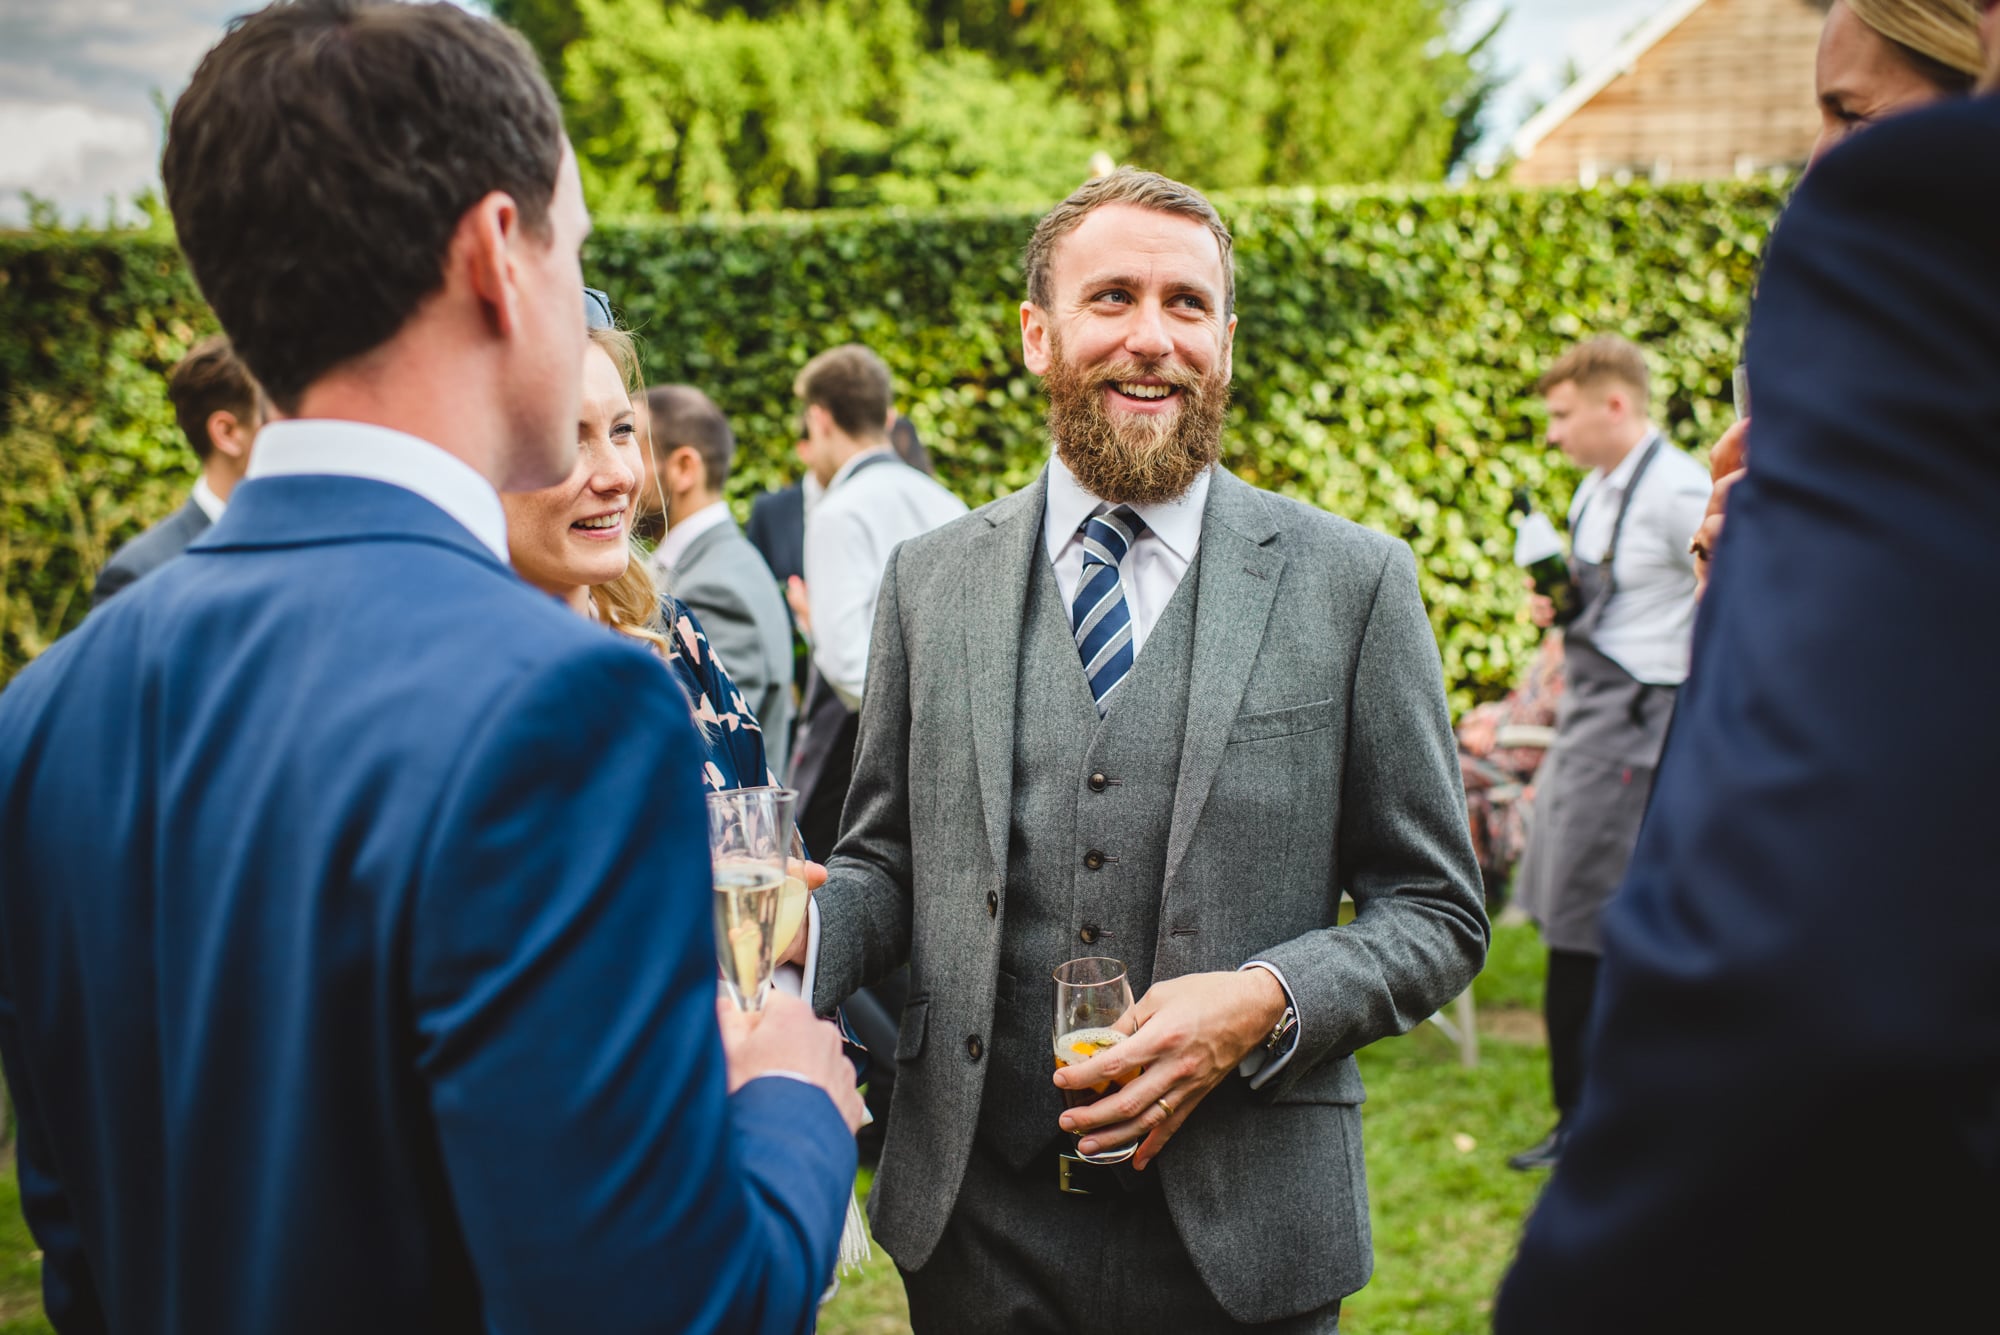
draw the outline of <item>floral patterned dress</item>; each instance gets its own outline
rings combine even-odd
[[[712,650],[696,616],[684,603],[669,597],[664,608],[672,653],[662,655],[688,698],[707,752],[702,775],[703,786],[712,792],[779,782],[769,772],[760,724]]]

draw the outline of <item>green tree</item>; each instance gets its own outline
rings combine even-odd
[[[855,0],[799,4],[764,19],[651,0],[575,0],[578,33],[564,48],[562,89],[588,195],[596,208],[611,213],[733,212],[832,206],[1030,203],[1059,196],[1084,177],[1093,151],[1119,149],[1119,141],[1090,134],[1088,113],[1045,78],[1003,70],[986,54],[958,48],[928,50],[918,17],[904,0]]]
[[[1493,82],[1481,40],[1451,44],[1463,0],[759,0],[493,0],[494,13],[520,27],[556,73],[594,205],[610,212],[739,211],[836,205],[1044,202],[1066,192],[1098,151],[1218,189],[1286,184],[1440,179],[1470,143]]]

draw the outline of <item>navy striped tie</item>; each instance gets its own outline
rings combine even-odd
[[[1101,717],[1107,712],[1111,695],[1129,673],[1135,657],[1132,619],[1118,568],[1133,544],[1146,530],[1146,522],[1129,507],[1123,506],[1089,519],[1084,526],[1084,556],[1081,580],[1072,606],[1072,627],[1087,678]]]

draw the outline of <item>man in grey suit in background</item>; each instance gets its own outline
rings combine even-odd
[[[721,411],[702,391],[688,385],[661,385],[646,390],[647,418],[659,487],[664,497],[667,532],[654,553],[672,593],[695,612],[717,657],[729,673],[763,730],[767,760],[773,775],[784,775],[793,713],[792,625],[774,574],[735,521],[722,494],[736,450],[733,432]]]
[[[1336,1330],[1341,1299],[1366,1282],[1372,1266],[1354,1050],[1418,1024],[1466,986],[1482,964],[1488,936],[1434,640],[1406,545],[1243,483],[1217,465],[1235,329],[1229,231],[1199,192],[1127,169],[1088,183],[1042,220],[1027,250],[1022,326],[1027,368],[1045,379],[1055,454],[1035,484],[898,548],[880,589],[852,789],[804,960],[819,1009],[908,960],[911,972],[890,1129],[870,1202],[876,1236],[903,1269],[917,1332]],[[1052,968],[1079,955],[1122,959],[1139,1002],[1118,1026],[1130,1037],[1058,1078],[1077,1088],[1130,1079],[1093,1105],[1068,1112],[1053,1073]],[[1137,1143],[1129,1167],[1098,1169],[1073,1156]]]
[[[269,415],[261,389],[235,353],[226,335],[216,334],[200,342],[173,368],[167,389],[179,427],[197,455],[200,471],[192,495],[178,510],[122,546],[102,568],[92,594],[95,607],[142,576],[179,555],[220,517],[236,484],[245,477],[255,437]]]

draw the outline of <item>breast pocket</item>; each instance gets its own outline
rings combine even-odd
[[[1234,720],[1228,739],[1230,745],[1290,736],[1322,730],[1332,725],[1336,701],[1330,698],[1301,705],[1257,713],[1240,715]]]

